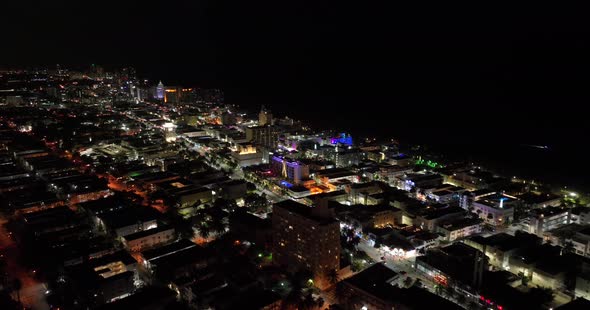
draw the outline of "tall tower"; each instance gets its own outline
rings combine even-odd
[[[340,270],[340,255],[341,251],[340,240],[340,224],[325,204],[319,204],[315,207],[310,207],[291,200],[287,200],[273,205],[272,222],[273,239],[272,252],[273,262],[277,265],[286,267],[288,271],[293,272],[300,270],[306,270],[311,271],[315,278],[320,279],[331,271]]]
[[[163,83],[160,81],[157,86],[156,89],[156,99],[162,100],[164,99],[164,95],[165,89]]]
[[[272,125],[273,123],[273,117],[271,112],[266,110],[263,105],[259,114],[259,125],[261,126],[268,125]]]

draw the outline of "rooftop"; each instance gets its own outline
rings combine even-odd
[[[549,206],[549,207],[539,209],[535,209],[531,210],[531,215],[538,218],[547,217],[549,217],[560,214],[567,214],[569,209],[557,207],[553,207]]]
[[[303,217],[325,224],[336,222],[336,219],[329,217],[324,217],[320,216],[315,212],[314,208],[320,208],[318,207],[311,207],[297,202],[292,200],[284,200],[286,201],[279,202],[274,204],[273,208],[281,208],[293,213],[295,213]]]
[[[376,263],[363,271],[343,281],[349,284],[366,291],[378,297],[383,297],[388,293],[388,287],[392,286],[390,282],[394,281],[399,274],[387,267],[382,263]]]
[[[560,196],[548,193],[543,194],[539,194],[531,193],[529,192],[518,196],[519,199],[528,204],[537,204],[542,203],[561,198]]]
[[[590,301],[584,298],[579,297],[574,300],[555,308],[555,310],[585,310],[590,309]]]
[[[451,231],[471,226],[481,224],[482,220],[478,218],[473,218],[465,217],[467,218],[456,219],[458,220],[449,221],[440,225],[439,226],[447,230]]]
[[[317,175],[321,177],[334,178],[338,178],[352,176],[356,175],[354,172],[348,169],[342,168],[333,168],[331,169],[327,169],[321,170],[316,172]]]
[[[156,228],[154,228],[147,230],[142,231],[125,236],[124,239],[128,241],[134,240],[142,238],[162,232],[170,230],[174,230],[174,228],[168,225],[161,225]]]
[[[457,310],[462,308],[455,304],[425,290],[417,287],[404,288],[400,288],[389,283],[399,275],[381,263],[376,263],[370,267],[351,277],[342,282],[347,284],[370,294],[380,299],[395,305],[402,305],[409,309],[442,309]]]
[[[178,240],[179,241],[166,245],[153,249],[142,252],[142,255],[144,259],[149,261],[155,259],[181,251],[194,247],[198,247],[195,243],[189,240],[185,239]]]
[[[138,223],[139,221],[144,222],[156,220],[160,218],[160,214],[155,210],[151,208],[147,207],[143,207],[137,206],[113,211],[98,215],[106,225],[113,229],[124,227]]]

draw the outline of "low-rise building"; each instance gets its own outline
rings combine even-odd
[[[176,239],[177,236],[174,228],[170,226],[166,225],[161,225],[158,227],[146,230],[123,236],[123,241],[126,247],[131,251],[136,252],[155,247],[159,245],[168,243]]]
[[[531,209],[544,208],[551,206],[560,206],[562,198],[560,196],[548,193],[538,194],[529,192],[518,196],[518,198],[523,206]]]
[[[254,145],[250,143],[242,143],[237,145],[236,150],[231,153],[232,158],[233,158],[237,161],[239,166],[244,167],[261,164],[267,162],[264,149],[258,148]]]
[[[570,238],[566,243],[570,241],[576,254],[587,257],[590,257],[590,227],[586,227],[574,233],[576,234]]]
[[[230,231],[241,239],[240,242],[243,240],[247,240],[254,243],[266,246],[270,246],[272,243],[272,226],[270,217],[264,219],[248,212],[244,208],[240,208],[230,214],[229,219]]]
[[[520,231],[518,231],[514,236],[504,233],[496,234],[488,237],[476,236],[462,241],[464,243],[481,251],[484,252],[489,259],[490,264],[496,267],[509,270],[514,273],[519,273],[514,271],[511,262],[514,258],[515,253],[519,250],[540,245],[542,244],[542,239],[535,235]]]
[[[556,310],[582,310],[589,309],[590,307],[590,302],[588,299],[590,296],[586,297],[580,297],[573,300],[565,304],[559,306],[554,309]]]
[[[142,231],[158,227],[158,219],[160,218],[160,214],[153,209],[145,207],[129,207],[110,212],[106,212],[95,216],[95,222],[98,227],[103,227],[117,237],[122,237]]]
[[[357,227],[362,229],[378,227],[394,226],[397,224],[401,224],[402,211],[391,206],[382,204],[380,205],[371,205],[367,206],[363,205],[355,205],[349,206],[341,205],[338,209],[337,214],[338,218],[352,226]]]
[[[455,243],[449,246],[428,251],[425,255],[416,257],[416,270],[439,285],[460,288],[469,292],[475,291],[481,286],[483,277],[483,272],[488,269],[488,263],[482,251],[461,243]]]
[[[463,309],[455,304],[438,296],[418,287],[400,288],[397,284],[401,276],[381,263],[377,263],[357,274],[341,282],[342,292],[341,304],[344,310],[356,310],[360,309],[367,310],[394,309],[427,309],[434,306],[438,309],[453,310]]]
[[[583,225],[590,224],[590,208],[588,207],[575,207],[570,210],[570,222],[573,223],[581,224]]]
[[[325,184],[325,185],[345,180],[351,182],[358,182],[358,175],[352,171],[348,169],[344,168],[330,168],[332,169],[327,169],[316,171],[314,175],[317,182],[321,184]]]
[[[472,236],[481,232],[482,226],[482,220],[478,218],[460,218],[462,219],[453,220],[445,222],[439,223],[437,228],[437,232],[444,235],[444,240],[450,242]]]
[[[222,198],[226,199],[231,200],[237,199],[245,196],[247,192],[247,182],[243,180],[231,180],[226,182],[220,183],[218,188],[219,190],[219,194]]]
[[[494,226],[504,226],[510,224],[514,219],[514,209],[513,205],[515,198],[500,194],[491,194],[493,195],[488,195],[480,199],[473,201],[472,206],[474,212],[487,224]]]
[[[76,267],[71,274],[78,286],[88,292],[90,296],[94,296],[94,301],[98,304],[109,303],[126,297],[132,294],[135,290],[135,281],[137,278],[137,261],[125,251],[120,251],[115,253],[106,255],[95,259],[90,260],[85,264]]]
[[[569,210],[565,208],[553,207],[548,207],[544,208],[539,208],[531,210],[530,216],[521,222],[527,228],[529,233],[532,233],[542,237],[546,231],[552,230],[559,227],[569,224],[569,220],[570,216]]]
[[[25,188],[20,190],[16,190],[4,193],[1,196],[7,203],[8,208],[13,212],[19,214],[24,213],[28,213],[59,207],[65,205],[65,200],[58,198],[56,194],[43,188],[34,187],[36,188]]]
[[[586,272],[587,273],[580,274],[576,276],[575,289],[575,297],[583,299],[590,299],[590,273]],[[590,302],[587,301],[588,303],[587,307],[590,307]]]
[[[410,191],[415,188],[418,189],[422,189],[435,187],[441,185],[443,182],[443,177],[438,174],[411,174],[398,177],[397,187],[401,189],[406,191]]]
[[[582,225],[574,223],[570,223],[548,231],[545,231],[543,235],[543,240],[548,243],[555,245],[563,246],[578,232],[586,228],[586,227],[590,227],[590,225]],[[576,253],[580,255],[583,255],[583,253]]]
[[[463,218],[465,215],[465,211],[459,207],[437,206],[427,206],[418,210],[414,213],[410,211],[411,212],[405,212],[413,217],[413,225],[425,230],[432,231],[436,231],[437,227],[441,223],[445,221],[449,221],[455,219]]]
[[[182,239],[178,241],[167,245],[144,251],[141,253],[142,263],[145,268],[151,271],[152,276],[152,281],[159,281],[165,283],[181,277],[186,277],[190,276],[197,271],[206,268],[211,258],[210,252],[204,248],[187,239]]]

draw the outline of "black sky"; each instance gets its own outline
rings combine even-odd
[[[323,112],[310,117],[326,119],[328,114],[340,116],[326,121],[345,126],[352,119],[368,126],[395,118],[401,124],[416,124],[416,115],[420,115],[421,126],[463,126],[461,121],[468,120],[477,128],[497,127],[499,118],[503,127],[518,128],[533,126],[585,126],[583,110],[588,101],[590,40],[586,8],[542,5],[500,7],[496,6],[417,3],[413,5],[376,5],[359,1],[351,4],[332,1],[226,1],[222,0],[164,1],[97,1],[90,4],[85,1],[20,1],[2,3],[1,18],[3,34],[0,58],[3,65],[96,63],[109,65],[132,64],[146,77],[163,80],[168,84],[194,84],[224,88],[231,103],[250,105],[264,104],[279,106],[278,110],[303,115],[312,110]],[[344,109],[346,103],[360,103],[364,109]]]

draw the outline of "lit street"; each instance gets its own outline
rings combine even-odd
[[[403,258],[394,258],[390,255],[384,255],[377,249],[371,246],[362,238],[361,241],[358,245],[358,249],[363,251],[376,262],[382,261],[381,257],[386,256],[385,265],[394,271],[400,273],[405,272],[405,275],[410,277],[414,279],[420,279],[424,288],[428,289],[431,293],[436,293],[435,287],[435,283],[428,278],[417,272],[413,265],[416,258],[401,259]],[[403,275],[402,278],[406,278]]]
[[[14,241],[9,235],[5,228],[6,219],[2,218],[0,220],[0,252],[6,258],[7,270],[9,279],[16,278],[20,280],[23,288],[20,291],[20,299],[24,306],[29,307],[35,310],[41,310],[50,309],[46,301],[46,289],[45,284],[41,283],[32,276],[33,272],[27,269],[19,263],[20,254]]]

